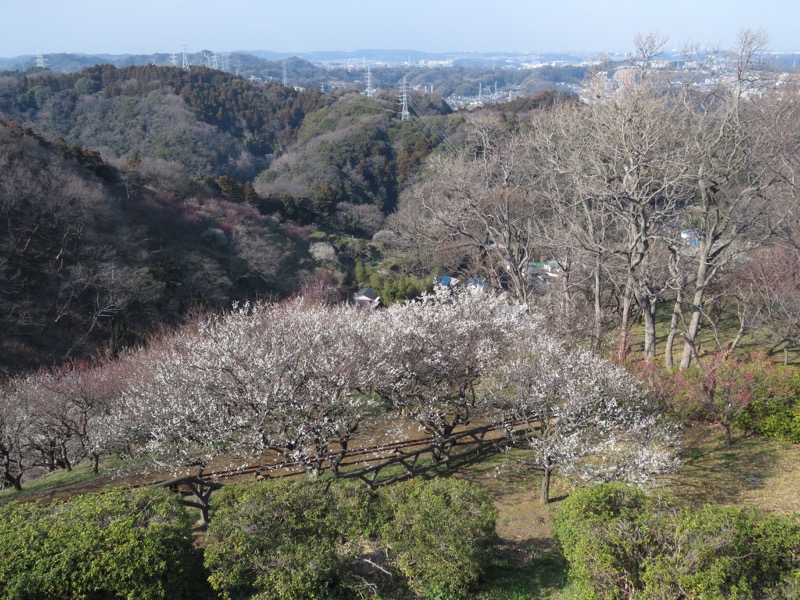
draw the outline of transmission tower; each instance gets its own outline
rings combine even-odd
[[[282,82],[284,87],[288,87],[288,81],[286,65],[284,62],[282,65]]]
[[[373,97],[375,90],[372,85],[371,67],[367,66],[367,83],[365,93],[366,96],[370,98]]]
[[[406,76],[404,76],[401,86],[401,121],[409,120],[410,114],[408,108],[408,86]]]
[[[42,53],[37,53],[35,57],[36,65],[36,67],[42,68],[46,68],[47,66],[47,61],[44,57]]]
[[[171,53],[169,61],[172,66],[177,67],[177,65],[178,61],[177,56],[175,53]]]
[[[183,50],[182,55],[182,69],[188,71],[189,69],[189,62],[187,50],[187,46],[184,44],[182,47]]]

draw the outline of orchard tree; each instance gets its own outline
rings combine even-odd
[[[565,348],[550,338],[539,336],[526,336],[519,339],[514,352],[501,365],[497,376],[495,403],[502,413],[511,435],[513,421],[523,421],[523,444],[531,451],[528,460],[543,473],[540,497],[542,503],[549,502],[551,475],[557,471],[566,475],[576,475],[587,481],[607,481],[620,479],[644,482],[651,476],[674,468],[677,443],[675,431],[661,416],[643,388],[632,375],[588,351]]]
[[[142,451],[174,460],[194,460],[202,468],[218,454],[254,456],[272,450],[288,461],[297,461],[311,475],[319,474],[329,463],[335,470],[347,452],[348,443],[372,405],[368,393],[374,372],[364,367],[369,358],[370,314],[347,306],[333,307],[314,305],[299,299],[289,302],[238,306],[229,315],[207,317],[152,344],[145,354],[135,357],[141,377],[125,392],[125,414],[120,416],[119,424],[136,423],[136,430],[126,435],[143,441]]]
[[[688,412],[696,419],[717,424],[724,430],[726,444],[731,445],[733,441],[732,430],[734,422],[747,408],[767,383],[767,377],[770,372],[770,366],[763,356],[753,355],[746,361],[730,357],[723,353],[718,353],[708,357],[695,370],[683,372],[684,382],[681,399],[688,404]]]
[[[59,466],[71,471],[73,464],[89,458],[94,473],[98,472],[100,458],[104,452],[112,450],[105,437],[104,422],[110,415],[115,403],[125,387],[127,374],[125,361],[106,361],[94,364],[81,361],[73,361],[64,365],[39,373],[38,377],[41,381],[45,394],[37,412],[41,415],[42,430],[49,433],[57,443]]]
[[[37,432],[38,418],[33,409],[31,395],[37,392],[39,384],[35,376],[29,375],[10,380],[0,385],[0,481],[13,487],[18,491],[22,489],[22,479],[25,473],[36,466],[35,454],[32,450],[32,441]]]
[[[424,295],[416,300],[394,305],[379,315],[381,332],[380,337],[375,339],[375,353],[368,367],[378,373],[381,397],[432,436],[437,446],[436,459],[448,454],[450,448],[444,441],[452,435],[457,426],[470,424],[475,413],[482,414],[487,408],[487,388],[482,384],[502,362],[513,338],[537,319],[528,315],[525,305],[510,303],[506,295],[475,287],[450,292],[442,290],[435,294]]]

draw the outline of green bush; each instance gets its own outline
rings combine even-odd
[[[191,532],[191,520],[176,495],[164,490],[133,490],[116,488],[100,494],[77,496],[65,502],[55,501],[50,504],[11,504],[0,507],[0,597],[10,600],[85,599],[133,599],[197,598],[197,591],[191,578],[194,560]]]
[[[800,525],[792,519],[758,513],[752,509],[708,505],[698,510],[683,510],[674,518],[664,520],[663,546],[643,567],[644,597],[679,598],[682,594],[690,598],[727,599],[731,598],[754,599],[771,597],[783,598],[782,587],[794,571],[796,580],[800,581]]]
[[[283,600],[368,597],[383,593],[392,598],[408,593],[425,598],[462,598],[483,572],[492,554],[496,513],[489,494],[466,482],[445,479],[429,481],[413,480],[372,492],[360,483],[340,480],[280,480],[226,487],[215,495],[205,562],[212,587],[227,599],[251,598]]]
[[[654,540],[638,533],[636,529],[640,523],[649,521],[653,514],[653,503],[640,489],[619,483],[593,485],[576,491],[565,500],[556,514],[554,522],[554,534],[570,567],[570,577],[584,598],[625,598],[624,589],[639,586],[639,570],[636,563]]]
[[[786,597],[787,590],[800,584],[800,524],[796,519],[760,514],[753,510],[709,505],[702,508],[677,511],[660,508],[642,492],[617,485],[598,485],[578,491],[565,501],[556,516],[555,534],[570,565],[570,576],[584,598],[663,598],[746,599]]]
[[[800,444],[800,375],[789,376],[789,372],[785,370],[780,370],[768,378],[768,384],[762,393],[750,403],[746,410],[736,420],[735,425],[746,432],[784,440]]]
[[[205,563],[211,574],[209,578],[211,585],[227,599],[257,597],[263,599],[290,599],[334,597],[350,587],[348,563],[352,560],[369,529],[371,493],[361,484],[339,481],[280,480],[225,487],[214,495],[215,508],[208,531],[211,541],[205,552]]]
[[[487,492],[467,482],[453,479],[436,479],[431,481],[411,480],[381,489],[380,494],[384,513],[382,518],[381,539],[387,550],[388,564],[406,578],[409,588],[420,597],[445,599],[466,597],[467,592],[478,580],[489,564],[495,540],[496,509],[490,496]]]

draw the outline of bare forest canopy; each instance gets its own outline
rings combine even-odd
[[[491,113],[470,119],[471,145],[459,155],[433,155],[426,165],[428,175],[403,193],[398,210],[388,219],[386,239],[393,249],[395,260],[418,272],[442,272],[462,279],[479,273],[490,286],[506,289],[538,311],[547,312],[554,327],[603,352],[615,352],[620,361],[633,357],[685,368],[709,353],[730,353],[746,344],[771,350],[783,349],[786,362],[798,348],[800,313],[797,195],[800,94],[794,76],[758,70],[758,59],[766,43],[763,35],[744,31],[733,55],[698,57],[676,72],[654,60],[665,41],[652,36],[638,38],[639,54],[630,67],[613,73],[597,72],[587,81],[579,102],[560,102],[512,125]]]

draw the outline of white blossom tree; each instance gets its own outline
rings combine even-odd
[[[31,395],[37,391],[39,385],[35,376],[30,375],[13,379],[0,385],[0,482],[11,485],[18,491],[22,489],[22,479],[25,473],[36,466],[35,454],[32,450],[32,440],[38,428],[38,417],[32,407]]]
[[[663,422],[643,387],[632,375],[588,351],[567,349],[548,337],[521,338],[515,352],[503,363],[498,372],[496,402],[507,423],[517,420],[524,422],[523,442],[530,451],[528,460],[543,473],[540,498],[543,504],[549,502],[551,477],[555,471],[593,481],[619,479],[641,481],[675,466],[676,433],[668,423]]]
[[[286,460],[297,461],[311,474],[319,474],[329,463],[335,470],[346,454],[348,443],[371,404],[368,393],[373,372],[368,369],[370,315],[347,306],[331,307],[314,305],[301,299],[286,303],[246,305],[234,309],[229,315],[204,319],[157,342],[138,359],[140,376],[125,393],[125,414],[118,420],[122,429],[132,422],[137,428],[125,435],[143,440],[143,452],[185,461],[194,460],[201,468],[218,454],[256,456],[266,451],[278,452]]]
[[[380,393],[385,400],[429,434],[439,446],[435,459],[450,451],[444,441],[452,435],[457,426],[470,424],[476,411],[480,413],[488,407],[486,391],[481,388],[481,382],[499,366],[512,339],[524,322],[536,320],[527,314],[525,305],[510,303],[506,296],[478,288],[469,288],[453,293],[444,291],[402,304],[395,305],[381,314],[381,336],[376,345],[377,351],[371,366],[382,379]]]

